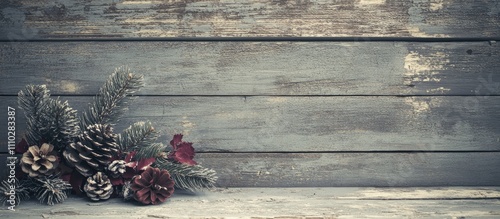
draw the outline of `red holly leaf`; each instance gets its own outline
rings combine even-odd
[[[168,154],[168,158],[172,159],[180,163],[191,165],[195,165],[198,163],[197,162],[193,160],[195,155],[195,151],[193,147],[192,148],[192,143],[186,142],[182,142],[178,144],[175,150],[171,151],[169,155]]]
[[[156,159],[154,157],[142,159],[137,161],[134,157],[137,152],[136,151],[132,151],[126,156],[125,160],[126,172],[121,176],[125,179],[130,179],[134,176],[140,174],[154,163]]]
[[[128,154],[127,155],[125,159],[125,163],[126,161],[127,163],[132,161],[133,158],[137,152],[135,151],[133,151]]]
[[[175,134],[173,138],[170,142],[170,143],[174,149],[174,150],[177,149],[177,145],[180,143],[182,143],[182,139],[183,135],[181,134]]]
[[[16,143],[15,151],[16,153],[21,154],[25,153],[28,150],[29,146],[26,140],[23,138],[17,145]]]

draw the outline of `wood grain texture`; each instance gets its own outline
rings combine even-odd
[[[26,84],[31,83],[48,85],[54,94],[77,95],[94,95],[114,69],[122,65],[127,65],[135,72],[145,75],[146,85],[139,94],[144,95],[487,95],[500,95],[500,67],[500,48],[496,43],[480,42],[439,43],[379,42],[142,42],[40,42],[20,43],[12,42],[0,43],[0,73],[3,79],[0,83],[0,95],[14,95]]]
[[[33,201],[26,201],[16,208],[16,212],[10,212],[2,208],[0,214],[1,218],[20,218],[24,219],[33,218],[110,218],[114,219],[128,218],[132,215],[137,215],[137,218],[253,218],[258,219],[287,218],[291,219],[352,218],[495,218],[499,216],[500,201],[493,199],[432,200],[421,199],[415,200],[363,200],[357,199],[347,200],[338,198],[352,194],[362,193],[372,188],[246,188],[232,188],[203,193],[196,196],[176,193],[165,203],[153,206],[138,206],[115,198],[104,202],[92,203],[83,198],[71,197],[63,203],[55,206],[45,206]],[[453,191],[457,194],[449,197],[464,197],[460,194],[492,192],[498,192],[498,187],[488,188],[437,188],[431,187],[424,190],[431,194],[436,194]],[[424,188],[406,188],[385,191],[389,196],[396,197],[412,191],[418,191]],[[377,189],[383,193],[385,189]]]
[[[93,38],[106,37],[110,38],[139,37],[281,37],[353,36],[359,38],[375,36],[408,37],[498,37],[500,32],[499,3],[494,0],[473,1],[453,0],[430,0],[422,1],[400,0],[384,1],[380,0],[330,1],[325,0],[315,1],[308,0],[302,1],[230,1],[208,0],[203,1],[123,0],[117,1],[95,0],[80,1],[76,0],[48,1],[14,0],[4,0],[0,6],[0,39],[67,38]]]
[[[117,133],[137,121],[150,120],[162,136],[160,140],[166,144],[174,133],[184,133],[187,139],[195,143],[198,151],[252,152],[259,151],[373,151],[499,151],[500,122],[500,96],[479,97],[442,96],[436,97],[348,97],[269,97],[265,96],[243,97],[181,97],[141,96],[129,102],[129,109],[115,128]],[[69,101],[72,107],[82,112],[93,97],[77,97],[71,96],[61,98]],[[26,128],[23,112],[17,109],[17,133],[19,137]],[[15,97],[0,97],[2,105],[17,106]],[[6,131],[6,126],[0,126],[0,132]],[[0,149],[8,148],[3,145]]]
[[[218,184],[222,187],[308,187],[377,186],[404,187],[415,186],[500,186],[500,171],[497,166],[500,165],[500,152],[486,152],[484,153],[339,153],[265,153],[233,154],[229,153],[217,154],[209,153],[199,154],[197,159],[203,166],[217,168],[219,177]]]

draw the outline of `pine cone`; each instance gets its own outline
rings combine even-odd
[[[72,143],[69,145],[63,153],[65,159],[69,165],[76,168],[82,175],[87,177],[91,176],[97,172],[103,172],[108,166],[112,157],[117,153],[119,147],[116,141],[117,135],[113,133],[113,128],[109,125],[96,124],[88,127],[84,133],[80,135],[78,142]]]
[[[48,176],[52,174],[57,167],[58,166],[56,153],[53,151],[54,147],[52,144],[44,143],[40,148],[35,145],[29,147],[27,151],[23,155],[20,164],[23,172],[28,173],[30,177],[44,176]]]
[[[84,187],[84,190],[89,198],[94,201],[104,200],[109,199],[114,190],[110,180],[109,180],[108,176],[105,175],[101,172],[97,172],[96,174],[91,177],[87,178],[87,182]]]
[[[123,160],[115,160],[109,164],[108,169],[109,172],[112,177],[116,178],[120,176],[124,173],[125,173],[126,169],[126,162]]]
[[[134,199],[144,204],[156,204],[164,202],[168,198],[173,194],[174,190],[174,181],[172,180],[168,171],[150,167],[141,174],[137,176],[132,180],[130,189],[134,192]]]

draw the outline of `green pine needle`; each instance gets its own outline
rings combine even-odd
[[[135,159],[139,160],[153,157],[157,157],[163,152],[166,150],[166,146],[160,143],[155,143],[148,146],[143,147],[139,148],[136,154],[135,155]]]
[[[15,181],[10,182],[7,180],[3,180],[0,184],[0,204],[1,202],[4,206],[6,205],[8,200],[10,200],[11,196],[14,195],[14,199],[15,205],[19,205],[21,201],[30,199],[29,193],[30,191],[21,183],[16,179],[13,180]],[[13,187],[13,189],[10,188]]]
[[[78,125],[79,121],[77,117],[77,111],[71,108],[67,101],[63,102],[58,99],[51,99],[49,90],[47,89],[45,85],[28,85],[25,89],[19,92],[18,97],[19,107],[24,110],[27,121],[26,137],[29,145],[38,145],[42,139],[49,143],[54,145],[58,150],[62,150],[65,146],[71,142],[73,138],[79,134],[80,130]]]
[[[140,121],[142,122],[137,122],[133,124],[122,132],[118,137],[117,141],[122,151],[131,151],[150,146],[152,146],[158,137],[158,135],[156,131],[152,125],[149,121],[144,122]]]
[[[67,197],[68,192],[72,189],[71,185],[56,176],[52,177],[46,177],[36,178],[32,180],[32,184],[35,196],[40,202],[44,204],[51,205],[62,203]]]
[[[189,166],[191,165],[180,164],[171,162],[165,159],[156,159],[155,166],[161,169],[167,170],[170,174],[175,183],[176,188],[184,190],[188,190],[194,192],[199,190],[215,188],[215,184],[217,180],[216,171],[197,165]]]
[[[24,111],[26,118],[27,123],[26,134],[26,138],[27,142],[31,145],[38,144],[42,137],[42,133],[45,127],[43,125],[43,115],[47,108],[48,101],[50,98],[50,92],[45,85],[27,85],[24,90],[21,90],[18,94],[18,103],[20,108]]]
[[[81,125],[82,129],[94,124],[104,124],[117,122],[119,118],[126,108],[126,96],[131,95],[140,89],[143,85],[143,76],[131,73],[129,69],[125,67],[121,67],[116,69],[114,73],[110,76],[104,85],[100,89],[98,95],[94,98],[94,102],[89,107],[83,114],[83,118],[81,121]]]

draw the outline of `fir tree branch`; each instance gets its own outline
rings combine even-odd
[[[48,101],[50,98],[50,92],[45,85],[27,85],[24,90],[21,90],[18,94],[18,102],[19,106],[24,112],[26,119],[27,124],[26,135],[26,139],[29,145],[38,144],[42,138],[42,133],[44,128],[42,119],[43,117],[43,112],[45,112],[48,106]]]
[[[41,203],[49,205],[53,205],[58,203],[62,203],[67,197],[68,192],[72,189],[71,185],[56,176],[51,177],[46,177],[34,178],[31,185],[33,186],[32,190],[34,191],[36,197]]]
[[[59,150],[63,150],[68,144],[72,142],[75,137],[79,135],[80,131],[79,124],[79,120],[77,116],[77,111],[70,107],[67,101],[62,102],[58,98],[57,100],[49,99],[47,109],[44,115],[46,123],[47,131],[42,137],[55,146]]]
[[[47,142],[54,145],[58,150],[62,150],[68,144],[79,134],[80,130],[78,125],[79,121],[77,117],[77,111],[71,108],[67,101],[62,102],[58,99],[55,100],[50,98],[50,94],[45,85],[28,85],[25,89],[19,92],[18,99],[20,108],[24,110],[27,122],[27,127],[26,134],[27,140],[30,145],[38,145],[42,139]]]
[[[137,150],[141,148],[153,145],[156,140],[158,136],[157,132],[155,130],[150,121],[143,122],[137,122],[133,124],[122,132],[118,137],[117,141],[120,146],[120,151],[130,151]]]
[[[188,190],[193,192],[198,190],[209,189],[214,188],[217,180],[216,172],[214,170],[197,165],[189,166],[189,165],[173,163],[163,158],[158,158],[154,165],[159,168],[167,170],[170,174],[175,183],[175,187],[179,189]]]
[[[154,157],[156,158],[157,157],[163,152],[166,150],[166,146],[160,143],[155,143],[153,144],[139,148],[137,152],[134,157],[138,160],[143,159]]]
[[[83,118],[81,121],[81,127],[83,130],[90,125],[117,122],[119,118],[126,108],[126,104],[125,97],[134,93],[140,89],[143,85],[143,76],[131,73],[129,69],[125,67],[121,67],[116,69],[114,73],[110,76],[104,85],[100,89],[98,95],[94,98],[94,102],[89,107],[83,114]]]

